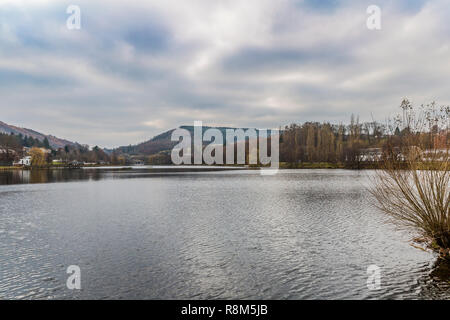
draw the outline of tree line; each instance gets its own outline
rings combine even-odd
[[[359,123],[359,118],[352,115],[348,125],[342,124],[338,124],[311,122],[307,122],[303,124],[292,124],[281,130],[280,139],[280,161],[290,163],[308,162],[311,163],[319,162],[338,163],[344,163],[350,165],[358,163],[362,152],[368,148],[382,148],[388,136],[386,126],[375,121],[363,123]]]
[[[280,162],[292,167],[296,167],[309,163],[324,163],[340,165],[345,167],[358,168],[368,159],[363,156],[369,152],[383,153],[389,148],[401,149],[404,144],[405,137],[410,137],[410,129],[414,124],[414,119],[411,115],[412,104],[406,99],[401,102],[401,113],[395,118],[388,120],[384,123],[373,121],[360,123],[358,116],[351,115],[349,124],[339,124],[312,122],[308,122],[301,124],[293,123],[280,129]],[[148,144],[154,149],[152,154],[138,150],[134,147],[123,147],[107,152],[97,146],[91,149],[85,145],[66,146],[52,151],[47,157],[48,163],[53,159],[60,159],[64,161],[78,161],[96,163],[109,163],[117,165],[128,165],[139,159],[146,164],[171,164],[170,150],[176,143],[165,137],[160,145]],[[415,138],[419,140],[423,148],[433,148],[440,138],[440,145],[447,145],[449,140],[448,130],[443,133],[442,128],[436,121],[437,114],[448,118],[439,120],[448,121],[449,107],[438,107],[433,103],[419,108],[421,113],[420,118],[431,119],[430,123],[435,123],[432,127],[423,129],[420,133],[416,133]],[[7,150],[0,153],[0,163],[14,160],[23,155],[22,147],[37,147],[51,149],[47,139],[40,141],[31,137],[19,135],[0,134],[0,149]],[[248,154],[248,141],[246,141],[246,149]],[[226,157],[226,150],[223,151],[224,157]],[[430,133],[434,134],[432,139]],[[169,135],[170,131],[164,134]]]
[[[52,149],[47,138],[42,141],[29,136],[0,133],[0,165],[10,165],[14,162],[27,155],[30,155],[35,158],[35,162],[41,166],[51,163],[54,160],[59,159],[65,162],[77,161],[81,162],[100,163],[111,162],[111,157],[105,152],[97,146],[91,149],[86,145],[66,145],[64,148]],[[50,153],[44,153],[40,148],[50,150]],[[28,151],[24,151],[24,147],[29,148]]]

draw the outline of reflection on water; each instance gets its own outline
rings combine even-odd
[[[430,275],[431,277],[432,278],[439,282],[445,282],[450,283],[450,264],[446,261],[439,259],[435,264],[432,271]]]
[[[177,174],[184,173],[201,173],[215,171],[232,171],[241,170],[245,168],[216,167],[214,166],[141,166],[137,167],[114,167],[86,168],[70,169],[66,168],[52,169],[12,170],[0,170],[0,185],[21,184],[27,184],[76,181],[83,180],[90,180],[94,181],[102,179],[113,179],[134,178],[145,177],[149,175],[156,176]]]
[[[101,170],[66,169],[41,170],[34,169],[32,170],[18,170],[0,171],[0,185],[36,183],[63,182],[77,180],[99,180],[101,176]]]
[[[104,170],[90,169],[0,172],[0,298],[96,298],[195,299],[199,298],[286,299],[450,299],[449,265],[437,261],[434,254],[416,249],[410,245],[411,234],[398,230],[386,223],[383,215],[367,204],[369,195],[364,186],[370,173],[344,170],[282,170],[276,176],[262,176],[251,170],[219,172],[161,172],[149,169],[123,170],[112,168]],[[82,291],[71,291],[66,288],[66,267],[74,264],[80,266],[82,275]],[[370,291],[367,287],[367,267],[373,263],[381,268],[382,290]]]
[[[434,298],[438,299],[441,298],[440,292],[446,292],[445,298],[450,299],[450,262],[439,259],[433,266],[429,275],[429,277],[424,277],[421,279],[425,282],[424,289],[428,292],[424,295],[429,297]]]

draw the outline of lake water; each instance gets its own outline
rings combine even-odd
[[[450,299],[449,267],[436,262],[436,255],[411,247],[412,234],[397,229],[385,221],[385,216],[370,205],[370,196],[366,189],[370,171],[327,170],[281,170],[277,175],[263,176],[256,170],[197,172],[155,172],[146,168],[123,170],[109,168],[42,171],[0,171],[0,298],[53,299],[108,299],[407,299]],[[66,286],[68,265],[78,265],[81,270],[81,290],[69,290]],[[381,290],[370,291],[367,286],[367,267],[374,264],[380,268]]]

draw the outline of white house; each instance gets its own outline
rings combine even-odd
[[[14,165],[19,165],[30,166],[31,164],[31,156],[27,156],[23,158],[16,162],[14,162]]]
[[[137,166],[143,166],[145,164],[143,160],[137,159],[133,159],[133,164]]]
[[[16,151],[12,149],[9,149],[0,147],[0,154],[4,154],[8,153],[12,154],[16,154]]]
[[[359,161],[368,162],[376,162],[382,160],[383,155],[382,150],[381,148],[368,148],[366,149],[362,149],[360,154],[359,157]]]

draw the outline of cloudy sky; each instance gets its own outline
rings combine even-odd
[[[163,131],[198,120],[205,124],[250,127],[276,127],[294,122],[315,121],[343,122],[349,119],[352,113],[359,114],[362,120],[371,120],[371,112],[376,120],[384,121],[385,117],[395,112],[404,96],[418,104],[434,101],[443,104],[450,104],[450,8],[448,0],[381,0],[359,1],[337,0],[131,0],[123,1],[101,0],[0,0],[0,121],[33,129],[83,143],[108,147],[132,144],[143,141]],[[68,30],[66,8],[73,3],[81,8],[81,30]],[[366,25],[368,6],[373,4],[381,8],[381,30],[369,30]]]

